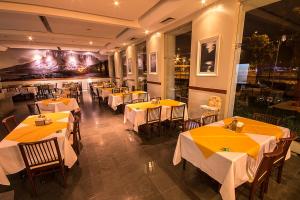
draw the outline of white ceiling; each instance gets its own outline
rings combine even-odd
[[[119,0],[119,7],[113,4],[114,0],[13,0],[10,1],[0,1],[0,49],[11,48],[38,48],[42,49],[49,48],[54,49],[58,47],[62,49],[78,50],[101,51],[110,50],[125,43],[127,44],[131,43],[130,38],[134,37],[139,39],[145,37],[144,31],[147,30],[154,32],[167,26],[170,24],[162,24],[159,22],[168,17],[172,17],[176,19],[170,23],[175,23],[179,20],[197,11],[216,0],[208,0],[206,5],[202,5],[199,0]],[[39,17],[43,15],[46,20],[46,26]],[[28,36],[33,36],[33,41],[28,41]],[[51,29],[47,29],[47,23]],[[92,44],[88,43],[92,40]]]

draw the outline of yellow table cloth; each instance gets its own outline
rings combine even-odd
[[[56,103],[61,102],[65,104],[66,105],[68,105],[70,103],[71,99],[69,98],[58,98],[56,99],[50,99],[42,100],[41,102],[45,105],[47,106],[51,103]]]
[[[145,102],[133,104],[126,105],[130,108],[129,111],[131,111],[133,109],[140,109],[144,110],[148,108],[154,108],[160,106],[178,106],[183,104],[183,103],[178,101],[167,99],[165,100],[160,100],[160,102],[156,104],[149,102]]]
[[[45,115],[46,117],[51,119],[52,123],[48,125],[40,126],[36,126],[35,123],[35,119],[39,116],[33,116],[26,119],[21,123],[23,123],[29,125],[18,128],[14,129],[11,133],[4,138],[4,139],[13,141],[22,142],[33,142],[38,141],[58,131],[68,127],[68,122],[59,122],[60,119],[67,118],[69,115],[69,113],[50,113]]]
[[[234,152],[241,152],[246,153],[250,156],[256,159],[260,148],[260,145],[253,140],[244,133],[237,133],[230,130],[222,127],[209,126],[206,126],[195,129],[189,131],[192,138],[195,143],[207,159],[213,154],[217,152],[225,151]]]
[[[283,132],[280,128],[280,127],[270,124],[259,121],[254,120],[241,117],[237,117],[237,120],[244,123],[244,127],[242,129],[241,133],[248,133],[264,135],[275,136],[277,140],[283,137]],[[229,119],[224,119],[224,124],[227,125],[231,123],[233,119],[234,118],[227,118]]]

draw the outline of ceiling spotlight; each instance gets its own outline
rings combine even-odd
[[[123,46],[126,46],[127,44],[128,43],[123,43]]]
[[[204,4],[206,3],[206,0],[201,0],[201,3]]]
[[[93,42],[91,41],[88,43],[91,45],[93,45]]]
[[[114,3],[115,6],[119,6],[120,2],[119,4],[119,1],[115,0]]]
[[[28,40],[31,41],[33,40],[33,37],[32,36],[28,36]]]
[[[149,34],[149,30],[145,30],[144,32],[146,35]]]

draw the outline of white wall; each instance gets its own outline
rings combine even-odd
[[[233,70],[235,70],[234,63],[234,58],[236,38],[238,24],[240,3],[236,0],[219,0],[218,2],[200,11],[198,16],[193,19],[192,26],[192,38],[191,61],[190,86],[200,87],[200,90],[190,89],[189,92],[189,107],[194,108],[189,112],[197,112],[201,109],[198,107],[202,104],[207,104],[209,96],[216,95],[222,97],[222,104],[221,117],[228,115],[229,95],[231,92]],[[217,63],[218,71],[218,75],[214,77],[210,77],[196,76],[197,62],[197,46],[199,40],[208,38],[218,36],[220,37],[219,59]],[[213,92],[203,91],[206,89],[220,91],[218,92]],[[222,94],[222,90],[226,92],[226,94]]]
[[[127,76],[123,78],[125,79],[123,80],[127,80],[127,86],[128,84],[129,88],[132,88],[132,86],[135,86],[136,89],[137,85],[137,60],[136,47],[135,45],[131,45],[126,48],[126,60],[127,62],[129,58],[131,58],[132,72],[130,73],[128,73],[128,67],[127,70]]]
[[[164,34],[159,33],[155,33],[148,37],[146,42],[147,44],[147,63],[148,67],[147,74],[147,79],[148,83],[147,85],[148,91],[151,97],[160,97],[164,98],[165,96],[165,90],[164,86],[165,82],[164,77],[165,73],[164,62]],[[157,52],[157,73],[155,74],[150,74],[149,66],[149,56],[151,52]],[[150,82],[155,82],[153,83]]]
[[[114,56],[115,70],[115,74],[116,82],[118,83],[122,83],[123,79],[123,73],[121,63],[121,58],[120,53],[119,51],[115,51]]]

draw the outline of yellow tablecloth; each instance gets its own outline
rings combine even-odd
[[[160,106],[176,106],[184,104],[178,101],[167,99],[165,100],[160,100],[160,102],[156,104],[154,104],[150,102],[145,102],[133,104],[129,104],[128,107],[130,112],[133,109],[144,109],[144,110],[148,108],[152,108]]]
[[[242,129],[241,133],[248,133],[264,135],[275,136],[277,140],[278,139],[283,137],[283,132],[280,128],[280,127],[270,124],[254,120],[241,117],[237,117],[237,120],[244,123],[244,127]],[[234,118],[229,118],[224,120],[225,125],[227,125],[231,123],[233,119]]]
[[[129,94],[143,94],[147,92],[144,91],[131,91],[133,92],[129,92]],[[115,93],[111,95],[116,96],[124,96],[122,95],[127,93],[125,93]]]
[[[66,105],[68,105],[70,103],[71,99],[69,98],[58,98],[56,99],[50,99],[42,100],[41,102],[45,105],[47,106],[51,103],[56,103],[61,102],[65,104]]]
[[[241,152],[246,153],[250,156],[256,159],[260,148],[259,144],[243,133],[236,133],[230,130],[226,129],[222,127],[209,126],[206,126],[195,129],[189,131],[192,138],[195,143],[201,151],[206,158],[210,157],[213,154],[217,152],[227,151],[232,152]]]
[[[35,119],[37,116],[30,117],[21,122],[28,125],[18,128],[14,129],[10,134],[5,137],[6,140],[10,140],[20,142],[33,142],[38,141],[62,129],[67,128],[68,124],[68,122],[58,122],[58,120],[69,117],[69,113],[48,113],[50,114],[46,114],[46,117],[52,119],[52,123],[48,125],[40,126],[36,126],[35,123]]]

